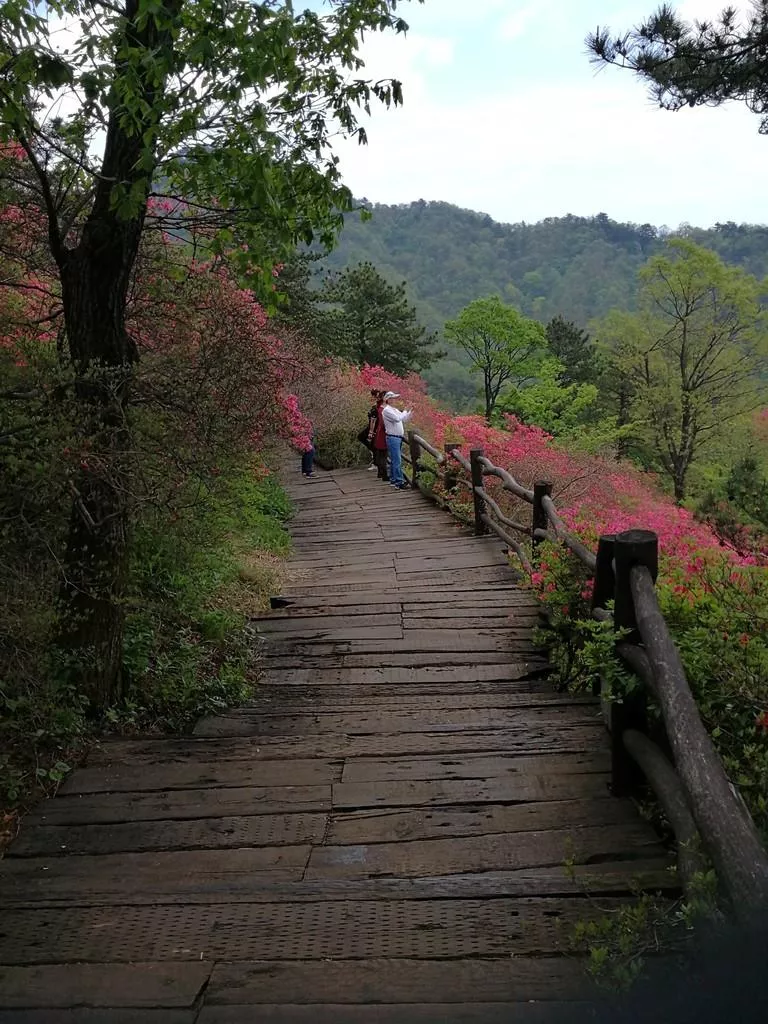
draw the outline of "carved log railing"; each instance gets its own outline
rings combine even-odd
[[[492,464],[479,448],[471,450],[469,460],[452,444],[442,452],[411,430],[408,438],[413,487],[434,495],[418,481],[421,469],[441,479],[447,491],[462,485],[470,489],[473,500],[473,525],[476,535],[496,533],[530,575],[536,562],[536,546],[545,539],[565,546],[594,576],[592,611],[595,618],[617,631],[616,654],[643,684],[620,701],[612,699],[604,702],[612,749],[612,792],[619,797],[631,791],[643,775],[654,790],[676,835],[681,880],[686,889],[708,855],[738,920],[764,922],[768,909],[768,855],[743,799],[730,781],[701,719],[680,658],[655,594],[659,542],[655,533],[639,529],[600,538],[596,554],[571,533],[557,512],[548,481],[536,482],[531,490],[521,485],[509,471]],[[519,523],[505,513],[483,484],[488,476],[500,480],[501,489],[533,507],[530,524]],[[650,694],[661,712],[663,735],[658,743],[647,734],[646,696]],[[427,453],[437,465],[423,465],[420,454]]]

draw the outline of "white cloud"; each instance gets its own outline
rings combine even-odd
[[[499,30],[500,37],[506,40],[513,40],[523,36],[532,24],[542,16],[544,4],[536,2],[517,4],[517,9],[503,18]]]
[[[383,202],[406,202],[420,198],[441,199],[490,213],[499,220],[533,220],[571,212],[585,215],[603,211],[616,218],[676,225],[684,220],[705,225],[724,219],[768,221],[768,204],[757,179],[768,155],[768,142],[757,135],[755,119],[746,111],[733,108],[687,110],[676,114],[658,111],[644,100],[641,88],[629,81],[613,88],[604,77],[567,91],[537,87],[448,109],[423,97],[403,110],[375,119],[369,148],[340,148],[346,178],[356,195]]]

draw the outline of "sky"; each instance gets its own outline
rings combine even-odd
[[[588,216],[603,212],[615,219],[675,227],[685,222],[706,228],[718,221],[768,223],[768,138],[758,134],[759,119],[742,104],[669,112],[658,109],[649,98],[647,85],[627,71],[591,65],[583,39],[600,24],[623,32],[644,19],[658,6],[658,0],[427,0],[422,6],[412,1],[401,6],[411,31],[404,37],[374,34],[363,43],[367,77],[401,79],[405,103],[399,109],[377,109],[364,122],[369,140],[367,148],[342,139],[335,143],[344,179],[357,197],[380,203],[441,200],[486,213],[501,222],[534,221],[569,213]],[[725,5],[725,0],[679,0],[673,5],[689,19],[713,16]]]

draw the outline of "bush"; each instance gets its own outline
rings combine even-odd
[[[14,605],[6,601],[0,621],[7,642],[0,649],[3,659],[3,681],[0,694],[0,805],[11,809],[25,806],[36,792],[53,790],[81,755],[90,739],[99,732],[176,731],[188,729],[198,717],[244,701],[252,694],[258,671],[258,638],[247,618],[268,607],[268,597],[279,588],[279,557],[288,552],[290,540],[284,526],[292,507],[275,477],[249,466],[217,480],[216,490],[203,493],[171,524],[159,509],[148,508],[136,528],[131,564],[123,655],[123,695],[98,721],[88,717],[85,698],[76,690],[76,670],[48,652],[47,640],[52,620],[50,595],[55,576],[47,573],[44,587],[23,576]],[[5,573],[20,566],[4,561]]]
[[[696,561],[692,570],[669,559],[662,560],[657,588],[659,603],[683,662],[688,680],[702,717],[732,782],[738,786],[759,828],[768,838],[768,580],[764,569],[750,566],[736,566],[724,560]],[[620,699],[640,684],[623,667],[613,652],[616,635],[610,625],[592,621],[589,608],[591,581],[581,563],[556,545],[542,545],[542,557],[532,579],[549,614],[549,625],[540,632],[540,641],[548,647],[557,685],[574,690],[586,690],[601,680],[613,699]],[[650,702],[651,717],[660,729],[660,710]]]

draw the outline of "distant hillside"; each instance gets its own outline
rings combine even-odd
[[[462,209],[447,203],[418,201],[404,206],[371,205],[372,219],[363,223],[355,214],[348,217],[337,248],[324,263],[336,269],[368,259],[386,274],[407,281],[414,297],[429,312],[436,329],[474,298],[497,292],[520,306],[525,313],[546,320],[559,313],[582,324],[614,307],[631,307],[637,270],[669,235],[686,235],[718,252],[723,259],[740,265],[760,278],[768,273],[768,227],[726,223],[709,230],[687,227],[671,232],[644,225],[615,222],[606,216],[549,218],[536,224],[501,224],[486,215]]]
[[[585,327],[589,320],[615,307],[632,309],[637,270],[672,235],[684,235],[718,252],[724,260],[740,265],[760,278],[768,275],[768,227],[725,223],[708,230],[684,226],[676,231],[613,221],[607,216],[550,218],[535,224],[499,224],[489,216],[444,203],[419,200],[404,206],[371,205],[372,219],[363,222],[356,214],[348,217],[337,248],[324,262],[328,268],[339,269],[362,260],[371,260],[385,276],[397,281],[405,280],[424,322],[435,331],[476,297],[497,293],[529,315],[545,321],[559,313]],[[459,405],[473,393],[474,382],[460,386],[456,353],[452,351],[451,386],[446,392],[443,379],[449,369],[445,364],[428,373],[435,391]]]

